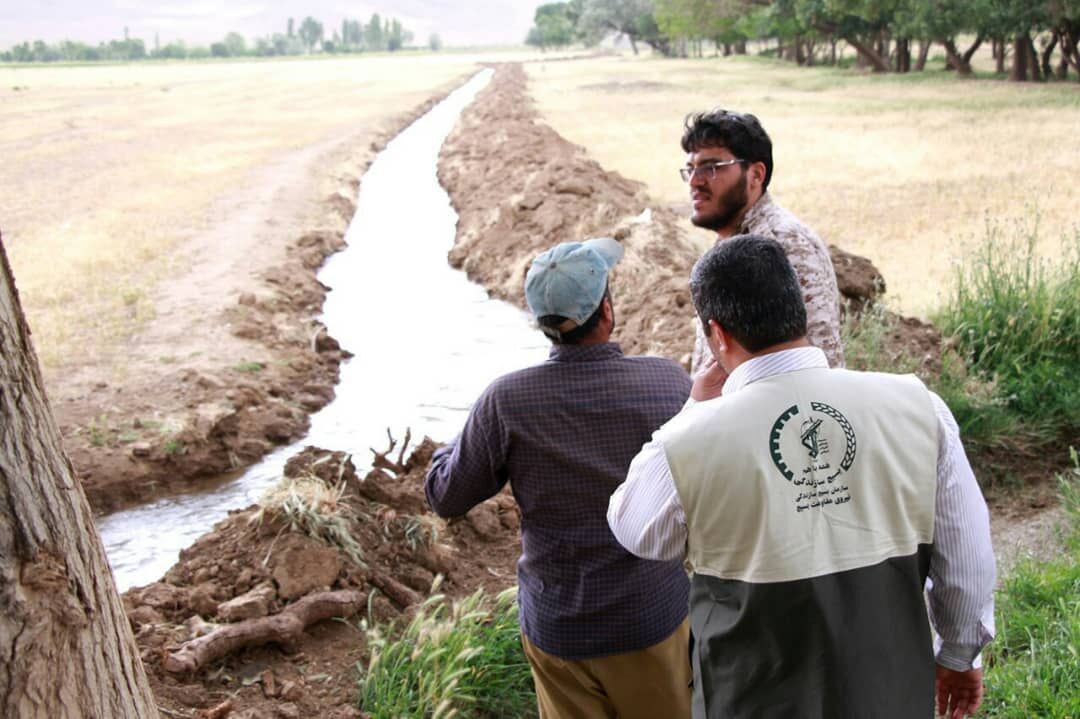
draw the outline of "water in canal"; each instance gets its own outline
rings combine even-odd
[[[487,297],[486,291],[447,264],[446,256],[454,241],[457,218],[436,176],[438,152],[461,112],[490,80],[492,70],[484,70],[392,140],[364,175],[359,191],[357,211],[346,234],[347,248],[329,259],[318,276],[330,289],[321,318],[330,334],[355,356],[343,365],[335,399],[312,417],[310,433],[296,444],[279,449],[238,478],[201,493],[179,495],[99,518],[98,525],[120,591],[158,580],[175,561],[179,550],[190,545],[232,509],[248,506],[279,479],[286,459],[307,445],[349,452],[361,472],[369,466],[370,448],[385,449],[387,427],[399,438],[409,426],[413,436],[447,440],[459,430],[472,401],[492,379],[503,373],[544,360],[549,345],[520,309]]]

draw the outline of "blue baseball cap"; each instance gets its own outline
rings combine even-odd
[[[592,239],[582,242],[562,243],[536,257],[527,273],[525,285],[526,300],[531,312],[537,319],[552,315],[563,317],[573,322],[573,327],[568,322],[558,328],[540,327],[548,335],[557,336],[585,323],[600,305],[607,287],[609,270],[622,258],[624,250],[622,245],[614,239],[605,237]]]

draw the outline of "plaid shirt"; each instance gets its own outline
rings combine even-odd
[[[554,345],[546,363],[505,375],[490,385],[476,402],[459,437],[436,452],[425,485],[428,502],[441,516],[458,516],[498,492],[508,481],[522,513],[522,554],[518,564],[520,623],[525,636],[543,651],[565,659],[584,659],[644,649],[668,637],[688,614],[688,580],[681,561],[642,560],[627,552],[614,538],[605,518],[611,493],[625,480],[629,463],[655,430],[680,410],[692,386],[686,373],[672,361],[654,357],[625,357],[616,343],[595,345]]]

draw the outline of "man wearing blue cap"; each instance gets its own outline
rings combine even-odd
[[[443,517],[458,516],[500,491],[508,482],[521,510],[522,553],[518,565],[520,620],[524,649],[531,665],[541,718],[604,717],[689,717],[688,580],[680,561],[641,560],[620,547],[606,523],[609,496],[626,476],[631,460],[655,430],[679,411],[690,393],[690,379],[676,363],[657,357],[626,357],[610,338],[615,322],[608,286],[609,271],[624,254],[620,243],[604,237],[581,243],[563,243],[535,258],[526,278],[526,300],[540,327],[553,344],[548,362],[500,377],[477,400],[459,437],[436,452],[424,486],[430,506]]]

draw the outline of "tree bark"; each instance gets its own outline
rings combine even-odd
[[[889,72],[889,65],[887,59],[878,54],[871,45],[852,35],[847,36],[842,36],[844,40],[855,48],[859,57],[872,67],[874,72]]]
[[[906,73],[911,71],[911,63],[910,40],[907,38],[900,38],[896,39],[895,68],[898,73]]]
[[[918,54],[915,66],[916,71],[921,72],[925,70],[926,63],[928,58],[928,54],[932,44],[932,42],[928,40],[920,40]]]
[[[1038,53],[1030,36],[1026,36],[1025,51],[1027,55],[1027,63],[1030,73],[1031,80],[1035,82],[1039,82],[1043,79],[1041,73]]]
[[[42,378],[4,248],[0,238],[0,667],[0,716],[22,719],[58,719],[92,717],[103,719],[153,719],[159,715],[88,504],[62,448],[61,438],[47,402]]]
[[[1063,61],[1074,68],[1077,73],[1077,78],[1080,82],[1080,21],[1070,24],[1066,24],[1061,31],[1061,52],[1063,57]],[[1067,77],[1067,66],[1065,74]]]
[[[957,71],[960,76],[968,77],[972,75],[971,59],[983,40],[983,36],[979,34],[976,38],[972,46],[962,53],[958,49],[953,38],[948,38],[940,39],[945,49],[949,67]]]
[[[1059,32],[1055,29],[1051,35],[1050,39],[1046,44],[1041,53],[1041,59],[1042,73],[1045,79],[1049,80],[1053,76],[1054,70],[1051,62],[1052,54],[1058,43],[1059,39]]]
[[[998,38],[993,40],[993,54],[996,65],[996,72],[999,76],[1005,74],[1006,46],[1004,39]]]
[[[1018,33],[1014,38],[1013,43],[1013,61],[1009,80],[1017,82],[1023,82],[1027,80],[1027,49],[1026,47],[1027,35]]]

